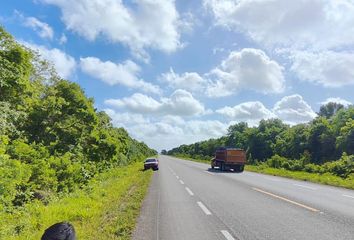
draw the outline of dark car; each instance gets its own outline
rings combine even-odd
[[[153,170],[157,170],[159,169],[159,165],[158,167],[159,163],[158,160],[155,158],[149,158],[145,160],[144,165],[144,170],[146,170],[152,168]]]

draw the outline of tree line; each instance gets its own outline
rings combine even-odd
[[[331,102],[321,107],[317,117],[312,122],[290,126],[284,123],[279,119],[261,120],[258,126],[254,127],[249,127],[247,123],[243,122],[232,125],[228,128],[227,135],[216,139],[211,139],[188,145],[183,145],[164,152],[171,155],[209,160],[213,157],[216,148],[222,146],[241,148],[246,151],[249,164],[265,164],[271,167],[280,168],[284,168],[288,170],[313,172],[320,173],[329,172],[345,178],[350,176],[354,178],[354,106],[344,106],[340,104]]]
[[[67,193],[84,186],[95,174],[105,171],[113,167],[125,165],[141,159],[149,155],[153,155],[157,152],[149,148],[145,143],[137,141],[131,138],[125,129],[113,127],[110,117],[104,112],[97,111],[94,107],[94,100],[87,97],[79,85],[61,78],[56,73],[51,64],[41,59],[39,55],[16,42],[14,38],[0,26],[0,171],[0,210],[10,211],[36,199],[46,202],[59,194]]]

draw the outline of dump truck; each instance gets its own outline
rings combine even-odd
[[[244,168],[244,166],[246,163],[246,154],[244,150],[243,149],[233,148],[228,148],[222,147],[215,150],[215,156],[211,161],[211,168],[213,169],[218,166],[219,170],[224,171],[232,169],[236,172],[243,172]]]

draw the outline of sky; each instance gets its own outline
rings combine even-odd
[[[295,1],[273,0],[107,0],[3,0],[0,9],[0,24],[21,43],[39,52],[43,58],[51,62],[61,77],[77,83],[83,88],[87,96],[95,98],[95,107],[100,111],[105,111],[112,119],[114,126],[126,128],[131,136],[157,150],[167,149],[225,135],[229,126],[242,121],[255,127],[261,119],[279,118],[289,125],[308,122],[317,116],[320,106],[328,102],[336,102],[346,105],[354,104],[354,0],[299,0]]]

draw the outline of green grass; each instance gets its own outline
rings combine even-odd
[[[15,212],[11,214],[7,213],[0,213],[0,239],[13,240],[31,239],[35,240],[39,240],[45,229],[49,226],[60,221],[68,221],[72,223],[76,230],[78,239],[89,240],[131,239],[130,238],[135,226],[136,220],[140,212],[140,208],[145,195],[152,175],[152,171],[142,171],[142,163],[136,163],[130,166],[114,169],[100,175],[93,179],[85,190],[78,190],[65,197],[53,201],[46,206],[39,202],[35,202],[28,205],[23,209]]]
[[[329,173],[322,174],[303,172],[305,171],[288,171],[290,170],[272,168],[261,166],[246,165],[245,170],[248,171],[256,172],[271,175],[284,177],[294,179],[308,181],[328,185],[339,187],[349,188],[350,189],[354,189],[354,178],[343,179],[343,178],[334,175]],[[181,156],[174,156],[180,159],[193,161],[198,162],[206,163],[210,164],[210,160],[195,159],[187,157]]]
[[[268,167],[247,165],[245,169],[245,170],[255,172],[271,175],[285,177],[294,179],[307,181],[339,187],[349,188],[350,189],[354,189],[354,178],[350,178],[344,179],[342,178],[329,173],[320,174],[314,173],[310,173],[302,171],[291,171],[283,169],[270,168]]]

